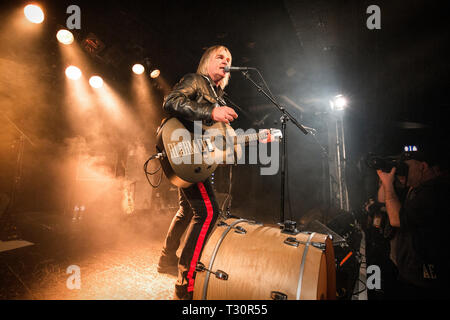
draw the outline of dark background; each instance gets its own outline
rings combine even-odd
[[[274,95],[303,124],[317,129],[319,142],[326,145],[328,100],[340,92],[349,98],[349,106],[344,115],[348,156],[349,188],[353,208],[359,207],[372,191],[364,189],[363,174],[374,175],[359,166],[361,158],[369,152],[387,155],[400,153],[405,145],[420,144],[428,137],[438,137],[445,149],[449,145],[442,132],[448,117],[449,96],[448,83],[449,66],[447,46],[449,21],[445,1],[267,1],[41,1],[47,15],[39,41],[32,44],[8,23],[10,14],[26,3],[19,1],[1,2],[0,35],[1,80],[0,111],[24,131],[36,146],[25,143],[22,178],[15,211],[63,210],[71,193],[74,172],[61,167],[61,160],[70,153],[67,141],[80,134],[68,123],[64,106],[64,64],[60,57],[55,35],[58,25],[64,25],[67,18],[66,7],[76,3],[81,9],[81,29],[74,32],[79,43],[90,33],[94,33],[106,46],[97,56],[86,55],[90,62],[127,102],[133,98],[129,90],[130,66],[139,59],[148,58],[157,66],[169,86],[173,86],[184,74],[195,71],[204,49],[214,44],[223,44],[231,50],[234,66],[253,66],[260,70]],[[323,207],[322,186],[321,149],[310,135],[306,136],[288,122],[288,191],[287,214],[297,220]],[[257,165],[244,165],[233,169],[233,207],[237,215],[254,217],[270,222],[278,221],[280,176],[260,176]],[[226,91],[239,106],[251,115],[251,119],[241,113],[235,128],[280,128],[278,111],[248,82],[239,74],[235,72]],[[119,132],[107,131],[109,144],[118,152],[138,137],[142,138],[149,156],[154,152],[154,132],[164,115],[159,104],[139,106],[130,102],[128,109],[140,118],[138,130]],[[1,135],[0,192],[8,194],[13,183],[19,133],[6,117],[0,117]],[[381,9],[381,30],[370,30],[366,27],[367,7],[376,3]],[[158,101],[162,102],[165,90],[154,83]],[[224,177],[218,184],[221,189],[228,183]],[[42,93],[34,95],[38,86],[43,87]],[[14,65],[23,66],[15,72]],[[174,201],[172,191],[169,201]]]

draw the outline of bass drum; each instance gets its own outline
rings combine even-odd
[[[197,266],[197,270],[193,296],[194,300],[265,300],[269,299],[282,300],[313,300],[336,299],[336,284],[334,251],[331,238],[327,235],[305,232],[294,235],[282,233],[280,228],[267,226],[244,219],[229,219],[220,222],[212,233],[205,246],[200,261]]]

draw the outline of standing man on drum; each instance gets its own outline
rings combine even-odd
[[[180,208],[173,219],[167,235],[158,266],[158,271],[164,273],[170,273],[178,261],[178,277],[175,287],[174,299],[192,299],[194,286],[195,270],[207,238],[211,232],[219,215],[219,208],[209,179],[186,188],[179,188],[179,195]],[[215,122],[223,122],[228,124],[239,116],[232,108],[223,105],[222,95],[229,79],[229,74],[224,71],[225,67],[231,65],[232,56],[229,50],[220,44],[207,49],[201,59],[196,73],[187,74],[175,85],[173,89],[164,100],[163,108],[171,115],[178,118],[188,129],[193,131],[193,121],[201,121],[206,124],[211,124]],[[184,248],[179,259],[175,255],[180,243],[180,239],[189,224]]]
[[[434,299],[449,298],[449,280],[450,260],[447,246],[450,223],[448,205],[449,197],[448,152],[437,146],[431,146],[426,149],[414,152],[407,152],[402,155],[403,161],[408,167],[407,184],[409,190],[402,204],[394,191],[395,167],[388,173],[377,171],[381,181],[384,194],[384,199],[391,226],[398,228],[395,242],[396,260],[399,274],[396,289],[397,293],[395,299]]]

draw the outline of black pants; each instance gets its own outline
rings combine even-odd
[[[183,192],[181,188],[178,189],[179,204],[179,208],[177,212],[172,221],[167,234],[162,252],[162,258],[168,261],[174,261],[176,257],[176,252],[180,245],[181,237],[188,227],[193,216],[193,212],[190,205]]]
[[[169,252],[175,252],[179,245],[181,236],[189,223],[189,226],[187,231],[185,244],[180,257],[178,267],[178,278],[176,284],[176,292],[192,292],[194,288],[195,269],[198,262],[207,239],[213,228],[219,215],[219,209],[211,183],[209,179],[202,181],[187,188],[179,189],[180,207],[171,224],[166,240],[163,254],[172,254]]]

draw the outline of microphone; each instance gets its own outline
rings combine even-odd
[[[256,68],[248,67],[235,67],[225,66],[224,69],[225,72],[236,71],[246,71],[251,70]]]
[[[318,131],[314,128],[308,127],[303,125],[304,128],[310,132],[314,134],[315,133]]]

